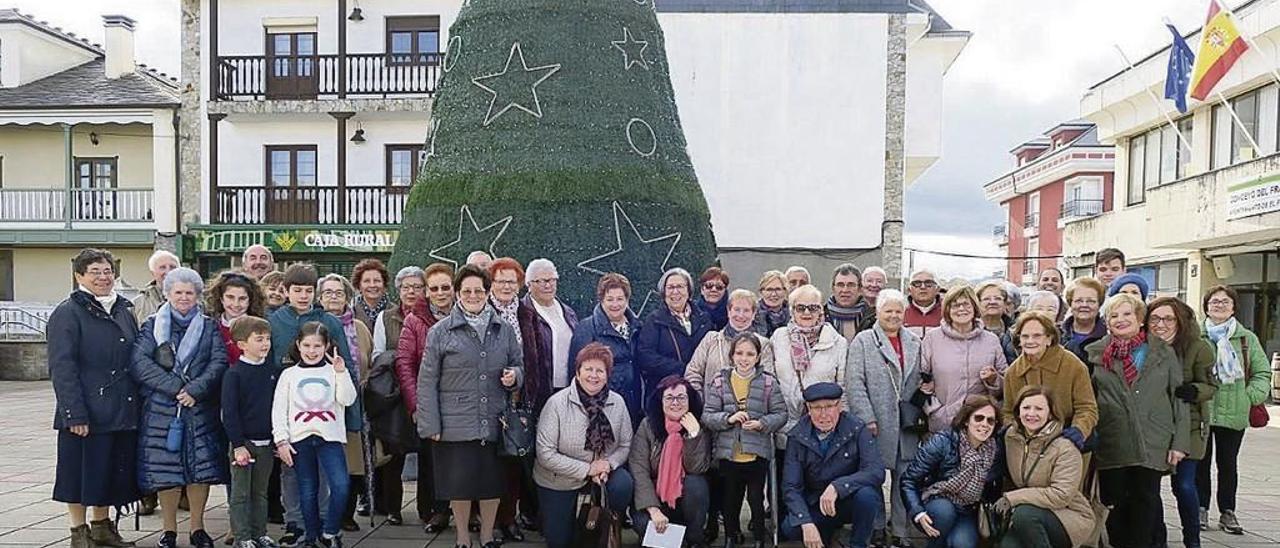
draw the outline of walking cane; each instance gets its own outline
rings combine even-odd
[[[364,477],[365,493],[370,508],[369,515],[369,524],[371,528],[374,526],[374,515],[373,508],[375,499],[373,475],[374,471],[369,419],[362,407],[361,411],[362,423],[360,437],[362,448],[362,455],[366,473]]]
[[[770,435],[771,455],[769,462],[768,478],[771,504],[770,509],[771,518],[773,522],[772,533],[773,546],[777,547],[779,543],[779,531],[781,527],[779,520],[778,504],[779,505],[777,474],[777,459],[776,440],[774,435]]]

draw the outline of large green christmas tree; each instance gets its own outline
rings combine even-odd
[[[705,200],[688,156],[670,80],[663,36],[651,0],[469,0],[451,28],[440,86],[435,98],[426,163],[406,209],[404,225],[391,262],[395,268],[441,261],[461,265],[475,249],[527,261],[544,256],[558,265],[560,296],[582,313],[590,310],[598,277],[607,272],[625,273],[633,284],[632,308],[638,312],[652,310],[657,301],[650,293],[664,269],[679,266],[695,272],[715,262],[716,248]]]

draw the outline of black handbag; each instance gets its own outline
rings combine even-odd
[[[394,454],[403,454],[417,452],[420,444],[415,426],[408,415],[395,371],[395,352],[389,351],[381,354],[373,362],[369,378],[362,391],[365,412],[368,419],[370,434],[379,441],[388,452]]]
[[[536,434],[536,421],[531,409],[519,402],[517,395],[513,394],[507,400],[506,405],[499,417],[499,421],[502,427],[502,443],[499,450],[499,455],[513,457],[523,457],[533,453]]]
[[[581,503],[578,511],[573,538],[571,546],[575,548],[621,548],[621,523],[616,515],[608,506],[607,496],[603,495],[603,487],[592,484],[591,494],[586,501]]]

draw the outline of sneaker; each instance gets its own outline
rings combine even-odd
[[[165,531],[162,535],[157,543],[157,548],[177,548],[177,533],[174,531]]]
[[[319,547],[326,548],[342,548],[343,546],[341,535],[334,536],[322,535],[317,544]]]
[[[277,545],[281,548],[296,548],[303,542],[304,532],[294,523],[287,523],[285,527],[285,534],[279,540]]]
[[[271,537],[267,535],[263,535],[253,541],[258,548],[279,548],[279,546]]]
[[[1207,531],[1209,527],[1209,513],[1208,509],[1204,508],[1199,508],[1199,522],[1201,531]]]
[[[1236,535],[1243,535],[1244,532],[1237,519],[1233,511],[1222,511],[1219,521],[1219,525],[1220,529],[1229,534]]]
[[[259,548],[256,542],[252,540],[242,540],[235,543],[235,548]]]
[[[203,528],[193,531],[189,534],[189,544],[195,548],[214,548],[215,546],[214,541]]]

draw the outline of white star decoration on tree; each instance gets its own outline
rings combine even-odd
[[[505,65],[501,72],[473,78],[472,83],[489,93],[492,97],[483,123],[486,127],[503,114],[514,107],[540,119],[543,115],[536,87],[561,69],[560,63],[535,67],[529,67],[519,42],[514,42]],[[499,101],[500,92],[491,86],[504,86],[512,93],[514,86],[506,82],[518,81],[521,92],[526,88],[532,100],[532,108],[516,99],[508,98],[503,106],[495,113],[494,109]],[[519,71],[511,71],[512,61],[518,57],[520,62]],[[528,79],[533,77],[537,78],[529,84]]]
[[[648,41],[637,40],[633,37],[628,28],[623,26],[624,35],[622,40],[610,42],[614,48],[622,52],[624,56],[624,70],[629,70],[632,65],[638,65],[645,70],[649,70],[649,66],[643,55],[649,45]]]
[[[460,215],[458,223],[458,234],[456,239],[444,245],[431,250],[429,256],[451,264],[455,269],[462,261],[439,254],[447,249],[456,247],[461,249],[453,251],[463,256],[478,249],[483,249],[493,256],[497,256],[494,247],[513,219],[513,216],[506,216],[484,227],[480,227],[467,205],[463,205],[460,209]],[[483,240],[482,235],[496,228],[496,233],[491,240]],[[473,228],[464,234],[464,227],[468,220]]]
[[[632,279],[633,287],[643,288],[646,296],[635,313],[642,314],[653,293],[653,289],[664,272],[671,257],[682,236],[679,231],[653,238],[644,238],[634,223],[616,200],[612,205],[616,244],[616,249],[578,263],[576,267],[602,276],[608,272],[626,272]],[[632,260],[639,254],[644,264],[636,265],[613,264],[620,260]],[[620,224],[624,220],[630,230],[623,231]],[[628,243],[624,245],[624,237]],[[654,261],[660,256],[660,261]]]

